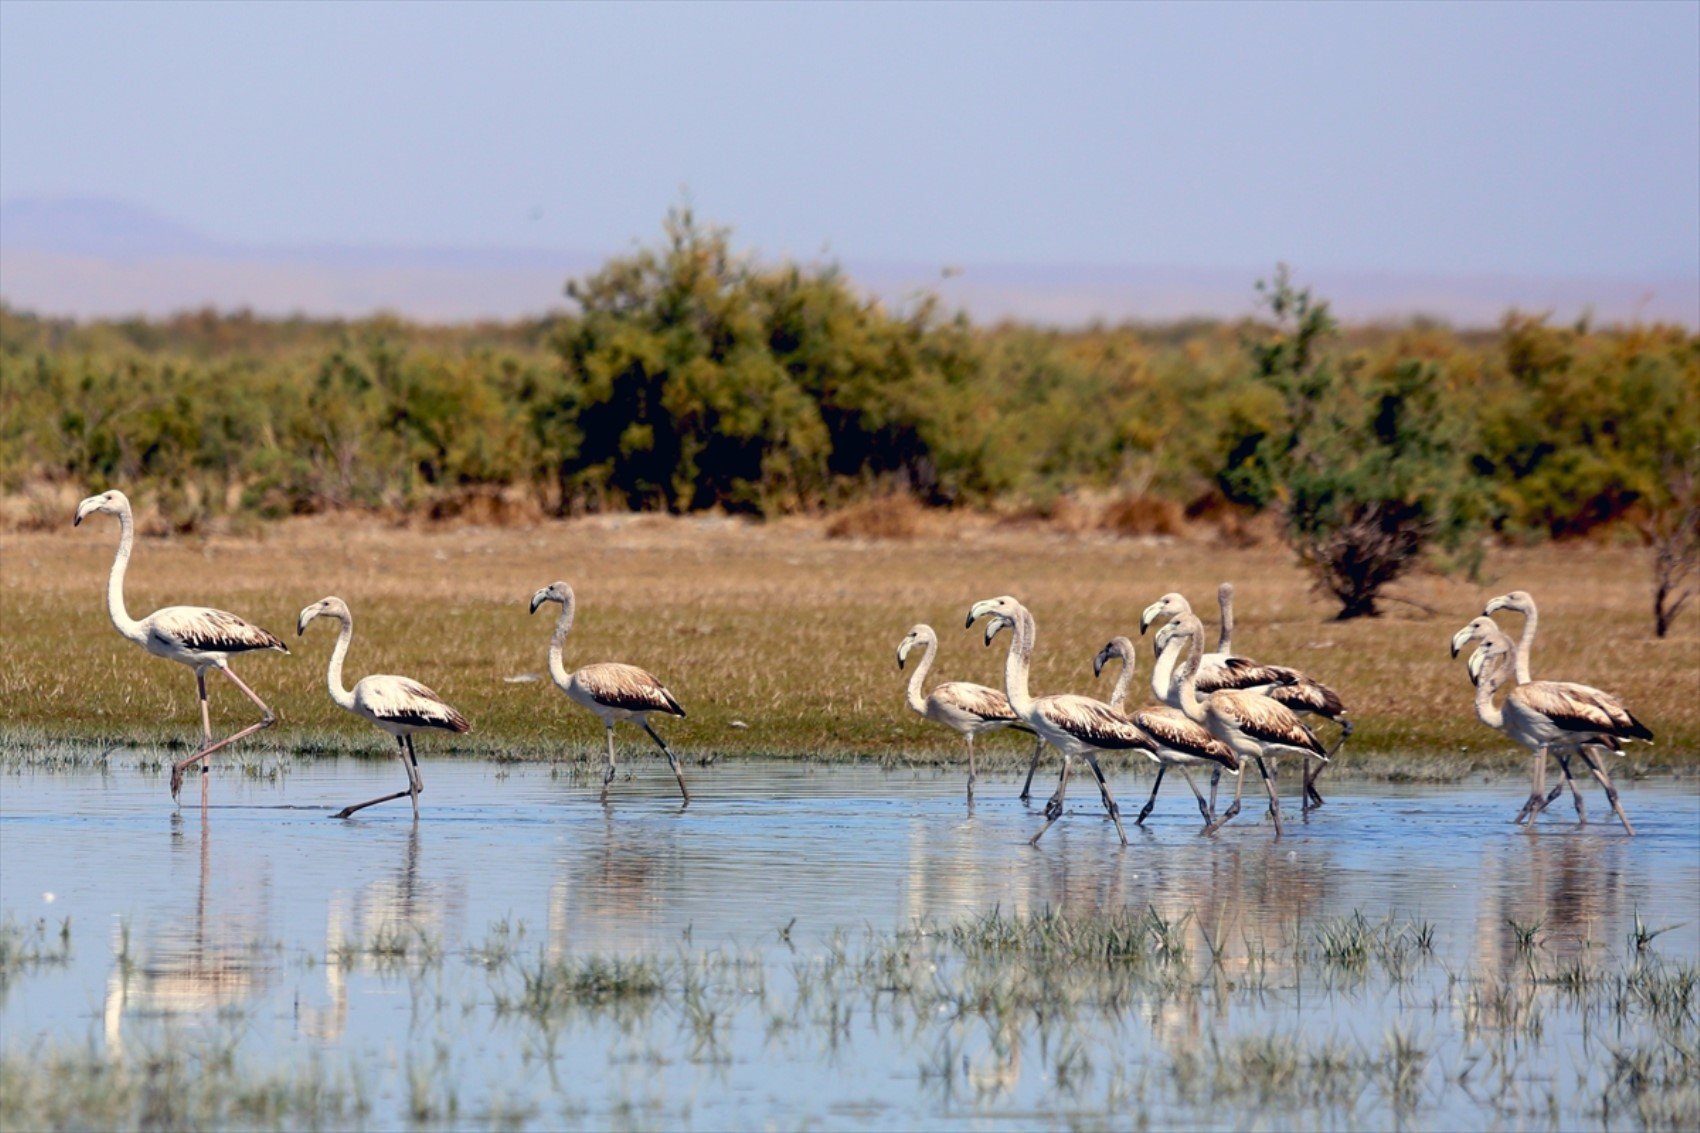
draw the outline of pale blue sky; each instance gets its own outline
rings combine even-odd
[[[1689,275],[1700,271],[1700,4],[735,5],[4,3],[0,6],[0,199],[95,195],[141,205],[225,240],[246,242],[539,247],[611,252],[651,238],[684,185],[699,211],[766,254],[916,261],[1265,267],[1279,259],[1318,268],[1557,275]]]

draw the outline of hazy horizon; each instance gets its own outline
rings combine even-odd
[[[1386,4],[614,5],[106,4],[0,3],[0,290],[11,303],[75,314],[207,304],[342,313],[389,307],[440,319],[559,306],[563,278],[657,237],[666,210],[684,199],[763,260],[837,261],[881,296],[927,286],[978,316],[1064,321],[1248,310],[1254,281],[1283,261],[1350,315],[1490,321],[1508,306],[1700,322],[1700,4]],[[24,213],[69,204],[68,229],[45,241]]]

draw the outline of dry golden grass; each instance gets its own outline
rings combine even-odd
[[[1661,738],[1657,750],[1636,758],[1681,765],[1700,740],[1700,619],[1687,615],[1665,642],[1651,638],[1646,552],[1632,548],[1574,545],[1495,552],[1483,584],[1424,575],[1399,590],[1438,614],[1393,602],[1386,618],[1337,624],[1281,549],[1061,534],[960,516],[902,542],[828,539],[818,519],[757,525],[724,518],[600,517],[522,528],[407,529],[354,518],[329,517],[270,525],[256,538],[142,539],[129,572],[128,604],[135,617],[173,602],[227,607],[287,638],[296,655],[240,658],[235,668],[282,716],[266,743],[299,750],[334,742],[388,755],[387,739],[329,703],[323,681],[333,634],[317,625],[298,641],[292,628],[299,608],[330,593],[347,599],[357,620],[347,675],[399,672],[429,683],[474,721],[470,737],[429,736],[424,747],[533,758],[586,753],[599,741],[599,724],[544,681],[508,684],[503,678],[543,673],[552,618],[526,615],[530,594],[558,577],[576,586],[581,607],[567,664],[619,659],[652,669],[691,712],[663,729],[689,755],[739,751],[957,759],[961,741],[905,712],[894,647],[912,622],[932,622],[943,640],[934,678],[1001,683],[1002,648],[988,650],[961,623],[974,600],[1009,592],[1030,605],[1041,628],[1033,684],[1038,690],[1108,691],[1091,677],[1090,658],[1113,633],[1136,634],[1139,611],[1163,591],[1182,589],[1211,621],[1218,580],[1238,583],[1238,651],[1302,667],[1339,688],[1360,724],[1347,764],[1376,753],[1427,758],[1426,771],[1521,766],[1510,744],[1474,721],[1463,663],[1448,660],[1447,640],[1492,594],[1522,586],[1542,603],[1536,674],[1595,683],[1622,693]],[[9,732],[161,742],[195,739],[194,682],[186,669],[147,656],[115,634],[102,605],[117,525],[100,517],[80,528],[7,534],[0,543],[0,610],[8,647],[0,685]],[[251,718],[250,707],[224,681],[212,681],[217,729]],[[984,746],[1017,757],[1025,745],[993,739]]]

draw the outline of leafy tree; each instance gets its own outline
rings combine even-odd
[[[1338,327],[1323,302],[1293,285],[1284,266],[1271,284],[1259,284],[1274,323],[1246,341],[1255,384],[1273,392],[1280,406],[1268,428],[1240,436],[1229,450],[1218,483],[1231,499],[1279,510],[1284,538],[1323,589],[1340,601],[1339,619],[1376,615],[1383,589],[1416,566],[1431,547],[1458,548],[1477,520],[1466,458],[1467,428],[1445,397],[1443,369],[1430,359],[1389,355],[1375,368],[1338,350]]]

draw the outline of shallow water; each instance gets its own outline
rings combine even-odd
[[[1335,783],[1328,804],[1306,823],[1289,804],[1287,836],[1277,841],[1255,802],[1215,839],[1197,838],[1198,814],[1182,783],[1122,848],[1091,793],[1076,786],[1069,813],[1035,850],[1025,843],[1040,822],[1009,777],[984,776],[970,813],[960,772],[754,760],[686,768],[694,799],[684,810],[662,762],[636,760],[600,805],[593,782],[564,768],[426,760],[422,820],[415,826],[405,799],[338,822],[329,813],[396,787],[402,775],[392,762],[295,760],[275,779],[215,773],[209,810],[171,808],[162,775],[18,770],[0,777],[0,908],[17,921],[72,921],[70,961],[33,968],[0,988],[0,1039],[10,1051],[44,1041],[82,1043],[115,1055],[166,1030],[234,1033],[242,1056],[272,1063],[331,1058],[373,1078],[372,1127],[406,1123],[410,1073],[453,1095],[461,1119],[502,1109],[536,1125],[869,1126],[1125,1124],[1138,1075],[1226,1037],[1297,1034],[1378,1048],[1392,1025],[1414,1028],[1436,1057],[1414,1112],[1423,1124],[1597,1124],[1581,1109],[1539,1114],[1540,1078],[1529,1077],[1530,1100],[1482,1107],[1447,1086],[1442,1057],[1468,1053],[1446,1006],[1448,971],[1514,980],[1532,964],[1515,927],[1538,925],[1540,961],[1623,956],[1636,916],[1657,929],[1656,953],[1682,963],[1700,962],[1700,790],[1667,781],[1622,786],[1639,837],[1626,838],[1596,790],[1585,827],[1561,799],[1529,837],[1508,822],[1524,794],[1514,780],[1430,788]],[[984,915],[1149,909],[1183,927],[1195,957],[1224,948],[1215,976],[1243,977],[1258,950],[1355,913],[1431,923],[1434,956],[1418,981],[1320,987],[1302,970],[1276,971],[1256,997],[1216,990],[1129,1005],[1077,1033],[1090,1054],[1073,1053],[1039,1022],[1006,1035],[968,1018],[918,1020],[882,1015],[876,998],[827,1025],[813,1024],[811,981],[859,938]],[[733,958],[713,975],[716,1022],[665,995],[640,1010],[586,1010],[547,1027],[497,1011],[504,987],[476,957],[497,924],[524,933],[514,950],[532,960],[614,955]],[[1587,1079],[1600,1055],[1585,1012],[1551,1008],[1543,1037],[1558,1065]],[[1154,1087],[1141,1112],[1160,1126],[1233,1120]],[[1372,1093],[1344,1112],[1262,1111],[1274,1125],[1392,1120]],[[1136,813],[1150,780],[1118,782],[1125,814]],[[414,957],[376,955],[372,941],[413,940]],[[436,963],[414,962],[422,942],[441,953]]]

